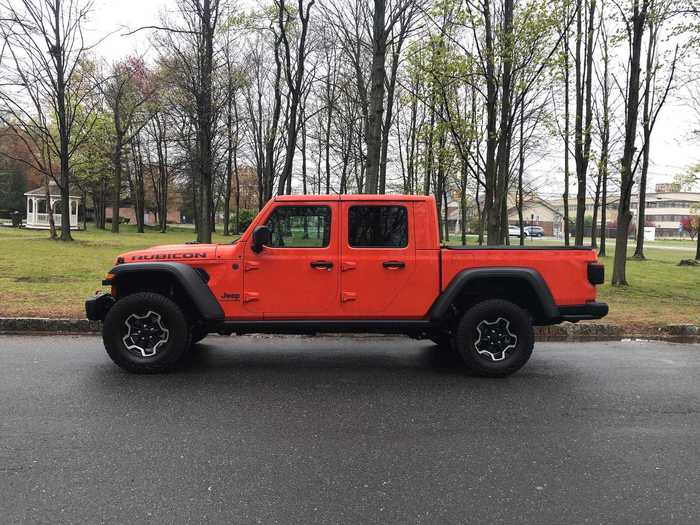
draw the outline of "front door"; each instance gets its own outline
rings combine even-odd
[[[247,247],[244,258],[244,305],[248,311],[260,314],[265,318],[316,317],[331,316],[338,311],[339,259],[338,232],[339,225],[337,201],[310,205],[280,204],[272,208],[261,224],[267,225],[272,233],[272,243],[257,254]]]
[[[407,289],[412,281],[416,268],[415,251],[415,242],[413,238],[413,208],[411,203],[386,201],[353,201],[341,202],[342,227],[341,268],[341,310],[344,316],[351,318],[373,317],[378,318],[398,318],[416,315],[413,303],[406,300],[406,296],[416,292]]]

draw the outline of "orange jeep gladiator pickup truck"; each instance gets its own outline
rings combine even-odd
[[[326,332],[392,333],[428,339],[459,352],[469,370],[484,376],[506,376],[520,369],[529,360],[533,347],[533,326],[603,318],[609,310],[606,304],[596,302],[596,285],[604,282],[604,270],[592,249],[547,247],[440,246],[435,199],[428,196],[342,195],[338,196],[281,196],[269,201],[238,241],[231,244],[193,244],[160,246],[121,254],[102,284],[111,287],[111,293],[99,293],[86,302],[87,318],[103,322],[103,341],[109,355],[116,364],[132,372],[153,373],[173,368],[192,345],[211,333],[230,334],[261,333],[306,334]]]

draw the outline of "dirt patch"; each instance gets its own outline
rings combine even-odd
[[[75,280],[67,277],[59,276],[22,276],[14,278],[14,282],[23,283],[37,283],[41,284],[61,282],[74,282]]]

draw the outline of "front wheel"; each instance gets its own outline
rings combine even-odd
[[[476,374],[489,377],[503,377],[513,374],[526,364],[532,353],[534,342],[534,335],[530,314],[510,301],[494,299],[478,303],[465,312],[461,319],[454,339],[454,343],[467,367]]]
[[[190,334],[186,319],[180,308],[169,298],[156,293],[145,292],[129,295],[119,300],[112,306],[104,320],[102,333],[104,345],[109,356],[120,367],[128,371],[138,373],[156,373],[166,371],[174,367],[183,356],[189,346]]]
[[[204,339],[209,333],[206,327],[194,325],[190,328],[191,338],[190,345],[194,345]]]

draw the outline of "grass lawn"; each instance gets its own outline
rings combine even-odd
[[[91,229],[85,232],[74,232],[75,242],[69,243],[48,241],[46,232],[0,228],[0,316],[83,317],[83,299],[100,287],[100,281],[113,264],[116,257],[120,252],[162,244],[182,243],[194,239],[194,230],[172,228],[166,235],[151,231],[144,234],[136,234],[134,226],[123,226],[120,234]],[[610,303],[611,313],[603,322],[622,324],[654,325],[691,323],[700,325],[700,267],[677,267],[678,260],[693,257],[694,252],[691,244],[687,250],[647,248],[647,261],[628,260],[628,288],[614,288],[607,284],[600,287],[600,300]],[[604,259],[608,281],[612,272],[612,256]],[[215,234],[215,242],[230,242],[233,238]]]
[[[123,225],[119,234],[93,229],[88,224],[88,231],[72,231],[75,242],[67,243],[48,240],[48,232],[22,229],[0,228],[0,316],[84,317],[84,299],[102,286],[101,281],[106,273],[113,265],[118,254],[127,251],[162,244],[176,244],[196,239],[194,230],[174,228],[165,235],[152,230],[142,234],[137,234],[135,226]],[[215,242],[230,242],[234,238],[215,234]]]

